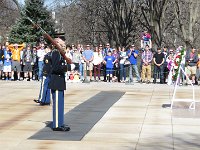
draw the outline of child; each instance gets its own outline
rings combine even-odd
[[[111,56],[111,51],[108,51],[108,55],[104,58],[104,62],[106,65],[106,72],[107,82],[111,82],[112,81],[112,77],[114,64],[116,60],[114,56]]]
[[[9,80],[9,77],[11,77],[11,57],[12,53],[10,51],[8,47],[7,46],[5,50],[4,48],[4,66],[3,71],[5,74],[6,80]]]
[[[146,31],[144,31],[141,36],[141,48],[144,49],[145,49],[146,45],[149,45],[150,48],[152,48],[151,36],[150,33],[149,33]]]
[[[78,71],[75,71],[74,76],[74,80],[75,82],[79,82],[80,80]]]
[[[71,71],[69,77],[70,81],[73,81],[74,79],[74,73],[75,72]]]

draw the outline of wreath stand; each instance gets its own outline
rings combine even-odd
[[[175,84],[175,86],[172,99],[171,102],[171,110],[173,107],[173,105],[175,101],[182,102],[190,102],[189,110],[190,109],[195,109],[195,95],[194,86],[186,73],[183,69],[181,64],[183,64],[183,59],[179,67],[178,74]],[[193,94],[191,99],[178,99],[176,98],[177,88],[180,76],[181,71],[186,77],[186,80],[188,80],[190,85],[192,86],[192,91],[193,89],[192,94]]]

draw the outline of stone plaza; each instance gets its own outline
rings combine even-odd
[[[71,126],[71,130],[68,132],[52,131],[50,127],[52,119],[52,106],[40,106],[32,101],[38,98],[39,93],[40,82],[28,82],[22,81],[10,82],[0,81],[0,146],[2,150],[36,150],[43,149],[54,150],[58,149],[75,150],[186,150],[190,149],[195,150],[200,149],[200,108],[199,104],[200,98],[199,86],[194,86],[195,91],[196,109],[194,110],[189,109],[190,102],[175,102],[173,109],[161,107],[164,104],[170,104],[173,94],[174,86],[163,85],[159,84],[143,84],[137,83],[133,84],[97,82],[83,83],[68,83],[65,93],[65,123]],[[192,86],[180,86],[177,90],[177,97],[182,98],[192,98]]]

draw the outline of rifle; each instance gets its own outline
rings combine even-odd
[[[42,27],[41,27],[28,17],[27,18],[34,26],[38,28],[43,32],[43,36],[47,39],[57,48],[61,55],[66,61],[68,64],[71,64],[72,62],[70,58],[66,57],[65,53],[64,52],[58,43],[54,40],[53,39],[47,32],[42,29]]]

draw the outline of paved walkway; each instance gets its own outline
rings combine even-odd
[[[162,108],[162,104],[169,103],[171,99],[173,90],[173,86],[148,84],[150,85],[136,83],[133,85],[129,85],[117,83],[95,83],[93,82],[89,84],[83,83],[68,83],[68,89],[65,93],[65,113],[69,112],[80,104],[81,104],[93,97],[102,91],[115,91],[126,92],[103,116],[80,141],[52,140],[29,139],[34,135],[44,128],[45,128],[47,122],[52,120],[52,106],[39,106],[32,101],[36,98],[39,92],[39,82],[6,82],[0,81],[0,146],[2,150],[33,150],[44,149],[53,150],[57,149],[76,150],[150,150],[164,150],[173,149],[177,150],[200,149],[200,106],[197,102],[197,110],[188,110],[189,103],[175,103],[174,109]],[[178,97],[183,98],[187,98],[192,96],[191,86],[178,87]],[[199,87],[195,85],[196,99],[200,102],[200,96]],[[68,132],[64,132],[61,136],[68,136]]]

